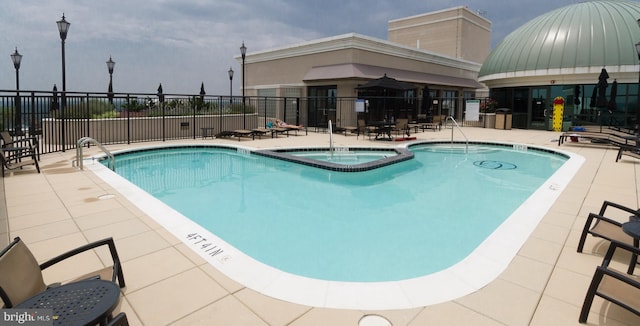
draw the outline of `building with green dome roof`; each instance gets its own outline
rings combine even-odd
[[[640,3],[632,1],[603,0],[582,2],[551,11],[528,22],[510,34],[492,50],[480,69],[478,80],[490,88],[490,97],[498,102],[498,106],[511,109],[513,116],[513,126],[517,128],[545,129],[549,127],[553,99],[559,95],[565,98],[565,119],[574,125],[593,124],[609,124],[634,129],[637,120],[638,104],[639,56],[635,46],[640,40],[640,28],[638,24],[640,17]],[[606,106],[604,101],[599,102],[593,96],[603,68],[607,70]],[[611,102],[611,92],[615,80],[617,85],[616,97]]]

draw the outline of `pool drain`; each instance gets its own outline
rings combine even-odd
[[[392,324],[389,320],[382,316],[378,315],[372,315],[374,314],[370,315],[366,315],[361,318],[358,324],[360,326],[392,326]]]

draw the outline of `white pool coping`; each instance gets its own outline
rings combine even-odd
[[[528,145],[513,144],[521,149],[534,148],[560,153],[570,158],[522,204],[484,241],[467,257],[451,267],[429,275],[400,281],[382,282],[343,282],[320,280],[291,274],[266,265],[250,257],[133,184],[101,164],[85,163],[84,167],[94,173],[225,275],[245,286],[263,294],[286,301],[314,307],[373,310],[380,309],[406,309],[431,305],[453,300],[477,291],[494,280],[503,272],[542,219],[585,161],[582,156],[564,151]],[[147,147],[150,148],[176,147],[176,145]],[[246,151],[247,147],[229,146]]]

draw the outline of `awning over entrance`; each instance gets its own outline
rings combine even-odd
[[[463,78],[432,74],[370,65],[351,63],[342,64],[314,67],[309,70],[304,77],[302,81],[309,81],[330,80],[350,78],[376,79],[385,74],[398,80],[419,84],[440,85],[479,89],[484,87],[475,80]]]

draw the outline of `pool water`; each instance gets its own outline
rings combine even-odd
[[[396,152],[390,151],[342,150],[332,152],[330,151],[287,151],[286,154],[320,161],[329,162],[340,164],[351,165],[367,163],[398,155]]]
[[[461,146],[424,144],[411,147],[414,159],[363,172],[336,172],[225,148],[174,148],[117,155],[117,172],[128,180],[254,259],[285,272],[315,279],[351,282],[379,282],[405,280],[438,272],[463,260],[499,226],[567,160],[565,156],[524,147],[479,145]]]

